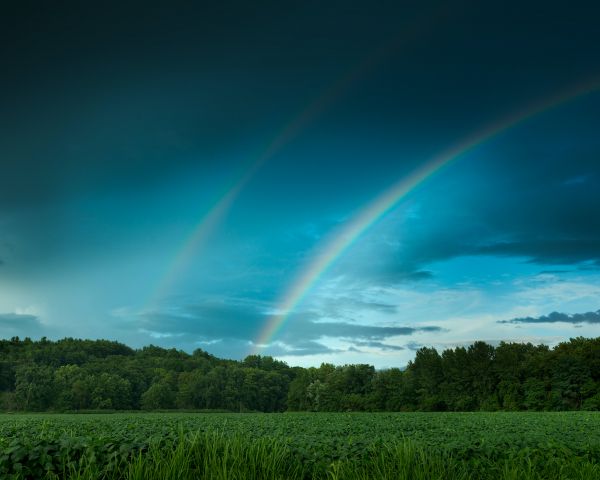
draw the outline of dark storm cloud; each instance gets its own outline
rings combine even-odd
[[[447,140],[477,125],[486,112],[504,110],[505,102],[516,105],[539,90],[552,90],[586,74],[595,55],[596,33],[593,14],[580,15],[578,9],[544,4],[544,9],[520,2],[500,8],[481,9],[479,2],[462,2],[455,8],[444,2],[399,3],[341,2],[304,2],[292,6],[276,2],[219,4],[193,3],[172,7],[78,4],[60,7],[37,5],[34,9],[14,2],[2,14],[3,92],[8,93],[1,142],[3,157],[0,197],[2,205],[32,203],[94,189],[140,186],[189,165],[216,165],[218,156],[231,151],[231,144],[256,149],[309,103],[348,76],[354,92],[332,111],[332,125],[371,127],[375,120],[396,136],[399,124],[410,122],[428,133],[433,129]],[[473,120],[458,123],[455,111],[472,110]],[[399,110],[409,113],[405,119],[398,119]],[[531,57],[536,59],[536,70],[531,70]],[[509,24],[511,36],[504,35]]]
[[[28,314],[6,313],[0,313],[0,336],[6,337],[13,336],[24,336],[37,337],[43,335],[43,326],[37,316]]]
[[[41,260],[56,259],[58,265],[83,252],[88,259],[108,244],[116,244],[147,229],[140,219],[156,216],[163,207],[154,208],[150,196],[180,197],[158,190],[183,178],[198,178],[199,190],[221,196],[221,185],[231,185],[277,137],[282,147],[299,138],[320,149],[321,136],[315,135],[314,124],[342,125],[337,119],[348,116],[335,107],[347,101],[353,111],[362,112],[366,100],[370,105],[374,89],[363,81],[376,79],[380,70],[405,70],[403,65],[396,65],[396,46],[418,50],[422,39],[435,34],[435,24],[449,22],[437,12],[444,1],[418,8],[411,6],[308,2],[292,6],[280,2],[211,4],[203,2],[167,7],[109,4],[99,7],[89,4],[29,7],[17,2],[5,7],[0,18],[0,47],[4,66],[0,85],[3,113],[0,117],[0,224],[8,214],[17,216],[9,226],[21,257],[16,269],[48,270]],[[296,158],[276,156],[258,173],[272,176],[272,185],[306,171],[309,182],[323,176],[323,167],[337,173],[337,165],[328,166],[313,155]],[[125,198],[112,214],[89,210],[88,200],[125,194]],[[84,238],[76,238],[85,227],[102,224],[102,233],[91,232]],[[195,222],[202,211],[202,205],[195,212],[182,215],[184,221]],[[411,31],[409,44],[403,45],[404,30]],[[129,218],[126,226],[119,224],[118,216]],[[297,121],[308,110],[306,125]],[[187,198],[187,204],[199,204],[198,198]],[[424,18],[426,29],[417,28]],[[376,94],[384,100],[389,93]],[[273,168],[283,162],[281,170]],[[288,128],[299,123],[301,128]]]
[[[218,157],[259,149],[315,99],[357,70],[415,17],[428,16],[429,7],[422,10],[381,5],[375,12],[365,6],[311,4],[286,6],[274,1],[251,6],[241,1],[234,5],[188,4],[177,7],[137,7],[122,5],[73,5],[50,9],[38,4],[34,10],[14,4],[4,10],[1,23],[4,70],[2,88],[9,93],[3,117],[4,134],[0,139],[3,155],[0,196],[1,206],[33,204],[95,189],[138,188],[188,166],[202,166],[209,174],[219,163]]]
[[[508,238],[497,241],[491,239],[485,244],[473,245],[471,248],[474,254],[486,254],[508,256],[525,256],[540,264],[573,264],[588,262],[600,264],[600,222],[596,221],[600,216],[600,180],[584,185],[576,192],[565,192],[551,185],[539,185],[535,191],[515,191],[506,201],[505,207],[491,212],[488,218],[489,230],[495,235],[504,235]]]
[[[328,236],[391,184],[405,177],[433,156],[503,118],[598,74],[598,6],[576,2],[410,2],[334,1],[198,2],[158,7],[147,1],[142,7],[125,2],[77,2],[73,5],[24,1],[4,3],[0,17],[1,92],[0,143],[0,252],[2,277],[21,297],[48,303],[48,311],[66,311],[60,324],[82,325],[81,332],[97,332],[92,319],[118,305],[147,305],[149,296],[179,252],[188,254],[169,294],[214,293],[215,297],[136,315],[124,328],[115,321],[114,328],[130,338],[153,338],[165,345],[203,345],[227,357],[250,348],[267,320],[272,303]],[[600,102],[597,93],[531,119],[456,160],[407,196],[415,199],[416,213],[400,223],[387,244],[380,243],[359,258],[347,253],[327,273],[358,278],[365,286],[397,283],[435,280],[434,262],[464,255],[522,256],[541,264],[569,263],[568,269],[600,267],[600,176],[598,169]],[[324,303],[320,311],[291,316],[270,349],[303,355],[335,351],[320,343],[321,337],[384,345],[391,337],[441,331],[435,326],[415,328],[398,321],[369,326],[352,322],[363,312],[376,311],[386,318],[402,318],[400,309],[373,294],[370,300],[339,298]],[[218,198],[222,197],[274,140],[279,148],[213,222],[204,244],[191,253],[178,250]],[[92,301],[79,311],[67,309],[74,284]],[[282,236],[295,228],[302,233],[285,241]],[[22,319],[24,328],[36,332],[37,324]],[[368,231],[351,248],[368,241]],[[7,316],[5,329],[16,329]]]
[[[145,312],[136,316],[130,328],[138,329],[160,337],[184,335],[206,343],[211,351],[211,342],[219,341],[232,346],[232,342],[245,345],[246,349],[256,340],[269,318],[263,303],[232,299],[209,299],[198,303],[183,306],[167,311]],[[412,327],[408,326],[386,326],[364,325],[344,321],[336,322],[326,322],[318,321],[319,315],[312,313],[292,315],[283,326],[280,333],[273,339],[276,343],[272,344],[265,352],[272,355],[309,355],[321,353],[333,353],[338,351],[321,344],[318,340],[325,337],[347,340],[355,344],[390,350],[399,350],[402,348],[384,344],[380,341],[397,336],[408,336],[421,332],[439,332],[442,328],[435,326]],[[278,345],[277,341],[282,342],[284,346]]]
[[[560,126],[560,117],[546,119],[529,132],[529,138],[523,140],[517,135],[518,141],[494,145],[494,156],[484,150],[454,163],[455,168],[431,181],[415,200],[420,204],[419,215],[399,223],[396,244],[380,248],[388,253],[380,256],[387,261],[370,276],[375,279],[379,276],[382,282],[390,280],[400,283],[407,278],[429,278],[427,266],[434,262],[462,256],[479,256],[521,257],[542,265],[573,265],[565,270],[594,269],[600,266],[600,192],[600,162],[577,152],[583,148],[600,152],[600,141],[584,128],[578,137],[575,125]],[[593,172],[577,185],[565,185],[563,180],[578,171]],[[600,108],[587,113],[590,124],[600,122]],[[600,107],[600,92],[587,102]],[[548,140],[544,128],[556,133],[553,140]],[[481,183],[474,185],[473,176]],[[567,146],[574,143],[572,152]],[[579,141],[585,146],[576,146]]]
[[[556,132],[557,140],[544,146],[544,132],[532,132],[532,144],[540,143],[536,148],[527,144],[521,147],[524,151],[513,151],[518,145],[508,148],[506,154],[514,157],[505,166],[506,175],[513,175],[510,183],[506,180],[500,182],[500,187],[513,188],[500,200],[490,202],[487,208],[482,208],[482,214],[487,215],[487,227],[494,235],[505,237],[498,241],[489,240],[485,245],[478,245],[475,249],[484,254],[529,256],[535,262],[547,264],[571,264],[588,261],[598,263],[600,259],[600,217],[600,181],[598,157],[600,142],[587,134],[590,125],[600,120],[600,109],[594,113],[582,114],[579,119],[582,123],[579,136],[576,127],[548,126]],[[564,186],[561,180],[581,171],[592,173],[586,181],[576,186]],[[588,98],[586,104],[600,106],[600,94],[595,94],[593,98]],[[542,172],[539,167],[544,158]],[[590,152],[582,153],[582,149]]]
[[[16,2],[2,13],[4,72],[1,89],[8,94],[1,122],[0,221],[4,210],[29,209],[13,227],[18,245],[32,244],[40,252],[53,252],[52,242],[62,244],[76,224],[65,212],[45,209],[39,206],[95,192],[138,191],[191,170],[210,181],[215,172],[241,170],[253,160],[247,152],[259,152],[312,102],[331,90],[330,100],[305,131],[296,133],[318,153],[326,140],[364,138],[367,152],[378,151],[383,137],[396,146],[399,132],[405,132],[417,146],[419,160],[507,113],[594,73],[598,32],[592,17],[562,6],[515,3],[483,10],[478,2],[464,2],[456,9],[441,1],[417,4],[357,2],[306,2],[290,7],[275,1],[257,5],[188,4],[179,8],[81,5],[27,8]],[[580,208],[579,202],[551,205],[546,211],[557,212],[554,231],[535,230],[545,219],[538,211],[546,198],[561,198],[550,190],[535,193],[533,200],[508,185],[506,191],[517,193],[518,205],[503,192],[492,192],[507,202],[505,212],[482,212],[476,223],[484,219],[492,236],[507,230],[512,239],[509,243],[468,242],[480,232],[462,231],[429,245],[418,238],[397,261],[404,267],[380,272],[389,281],[410,281],[430,278],[423,266],[430,261],[472,252],[503,255],[524,254],[543,262],[598,259],[599,232],[586,229],[582,222],[597,217],[597,195]],[[597,190],[597,150],[569,151],[569,161],[533,151],[535,160],[509,155],[503,159],[516,173],[529,169],[528,188],[553,181],[562,188],[576,192]],[[339,167],[364,161],[364,153],[353,157],[334,150],[344,163],[315,154],[276,159],[264,170],[279,171],[272,184],[288,184],[280,179],[306,174],[305,182],[340,180]],[[369,168],[360,167],[360,176],[388,170],[400,158],[411,167],[420,162],[392,152],[393,162],[383,155],[369,155]],[[592,108],[582,122],[595,125]],[[565,165],[561,176],[551,177],[558,165]],[[556,232],[570,232],[565,238],[558,238]],[[227,160],[240,154],[245,160]],[[515,216],[508,226],[508,211]]]
[[[568,323],[576,325],[579,325],[583,323],[592,324],[600,324],[600,310],[593,312],[570,314],[555,312],[550,313],[550,314],[538,317],[529,317],[517,318],[509,320],[498,321],[497,323],[504,324],[532,324],[555,323]]]

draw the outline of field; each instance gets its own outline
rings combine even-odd
[[[535,478],[600,479],[600,413],[580,412],[559,412],[555,413],[353,413],[207,414],[164,413],[142,414],[56,414],[0,415],[0,478],[105,478],[109,479],[176,478],[282,478],[348,478],[531,479]]]

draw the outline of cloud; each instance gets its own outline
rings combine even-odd
[[[547,270],[543,270],[538,273],[541,275],[552,275],[569,273],[576,272],[577,270],[557,269],[551,270],[553,269],[549,269]]]
[[[303,356],[324,354],[341,353],[343,350],[335,348],[331,348],[319,342],[313,341],[297,341],[292,346],[281,342],[277,342],[268,346],[261,354],[273,356]]]
[[[16,313],[0,313],[0,336],[39,336],[43,331],[43,326],[36,315]]]
[[[366,295],[364,291],[359,292],[354,288],[337,284],[334,280],[332,287],[328,285],[325,289],[325,294],[318,295],[317,305],[313,307],[313,313],[320,318],[347,319],[356,315],[360,312],[377,312],[385,314],[396,314],[398,309],[397,305],[390,303],[375,300]]]
[[[423,344],[412,341],[410,342],[409,342],[404,346],[408,349],[414,351],[416,351],[420,349],[425,346]]]
[[[419,266],[406,265],[409,262],[403,261],[401,265],[394,265],[393,262],[388,265],[384,265],[377,271],[369,273],[367,272],[370,281],[383,285],[388,284],[408,284],[420,282],[433,279],[434,275],[432,271],[420,269]]]
[[[583,323],[592,324],[600,324],[600,310],[593,312],[570,314],[555,312],[538,317],[530,317],[516,318],[509,320],[503,320],[496,322],[502,324],[531,324],[554,323],[568,323],[576,325],[579,325]]]
[[[592,175],[577,175],[579,176],[572,177],[568,179],[563,182],[565,186],[577,186],[585,183],[591,176]]]
[[[600,287],[597,276],[591,277],[586,281],[586,277],[580,278],[575,278],[568,280],[557,280],[552,277],[538,276],[530,284],[523,280],[518,280],[514,283],[522,288],[513,294],[513,298],[519,302],[532,303],[540,305],[549,305],[544,311],[552,310],[565,304],[583,300],[595,303],[596,299],[600,296]]]
[[[416,270],[418,271],[409,272],[405,274],[402,278],[406,280],[407,281],[416,281],[425,280],[433,278],[433,274],[431,271],[423,270]]]
[[[426,188],[414,193],[412,200],[420,206],[418,216],[407,216],[392,222],[383,222],[371,236],[367,233],[365,241],[373,244],[365,261],[372,270],[369,278],[399,282],[434,279],[438,276],[431,264],[465,256],[486,256],[522,258],[534,263],[573,270],[584,268],[598,269],[600,265],[600,221],[600,183],[597,150],[583,151],[573,148],[566,154],[564,149],[552,148],[553,142],[540,146],[543,138],[541,134],[538,142],[535,135],[525,144],[516,145],[506,142],[496,146],[499,150],[484,161],[478,151],[457,163],[457,168],[430,180]],[[544,172],[539,171],[539,157],[544,158]],[[577,183],[565,186],[565,179],[577,179]],[[528,151],[529,143],[535,146],[536,152]],[[567,136],[555,142],[573,140]],[[356,275],[365,275],[363,268]]]
[[[473,247],[473,253],[485,255],[514,256],[527,256],[534,262],[542,264],[575,264],[591,260],[597,264],[600,259],[600,236],[592,238],[562,238],[530,239],[525,237],[509,241],[504,241]]]
[[[186,337],[202,347],[206,346],[211,351],[221,350],[231,352],[238,351],[243,355],[248,353],[270,317],[271,307],[264,302],[237,298],[211,297],[190,304],[136,313],[125,325],[148,335],[155,339],[162,339],[176,337]],[[292,355],[296,356],[333,353],[341,351],[324,344],[324,339],[336,339],[348,341],[358,346],[365,346],[387,350],[400,350],[403,348],[383,343],[383,340],[398,336],[407,336],[424,332],[438,332],[442,330],[439,326],[417,326],[399,325],[387,323],[383,325],[354,323],[348,320],[340,321],[321,321],[322,316],[317,312],[303,312],[292,315],[282,327],[276,337],[269,341],[262,352],[272,356]],[[395,308],[386,304],[373,303],[372,308],[394,314]]]
[[[396,336],[406,336],[421,332],[438,332],[442,330],[440,327],[434,326],[415,327],[405,326],[384,326],[357,324],[345,322],[321,322],[317,321],[296,319],[292,318],[281,336],[286,340],[291,342],[296,336],[300,335],[314,339],[325,337],[348,339],[364,339],[373,341],[377,341]]]
[[[354,345],[359,346],[372,348],[376,348],[385,351],[398,351],[406,349],[401,346],[386,344],[381,342],[375,341],[353,341]]]
[[[30,324],[38,322],[38,320],[36,316],[28,314],[10,313],[4,313],[0,315],[0,324],[7,326],[12,325],[17,325]]]

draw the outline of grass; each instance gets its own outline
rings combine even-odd
[[[70,463],[60,474],[50,473],[43,477],[48,480],[194,480],[198,479],[221,480],[326,480],[369,480],[374,479],[419,480],[597,480],[600,476],[600,465],[582,458],[542,458],[535,455],[523,455],[499,462],[478,462],[457,459],[446,453],[432,451],[409,440],[403,440],[387,444],[359,460],[349,459],[334,461],[325,468],[308,469],[293,454],[286,445],[272,439],[247,439],[239,435],[230,435],[216,431],[183,436],[169,447],[156,443],[127,461],[122,461],[107,470],[85,457]],[[26,480],[25,476],[15,475],[13,480]]]
[[[268,438],[249,441],[238,435],[230,436],[217,431],[182,436],[180,440],[168,447],[154,442],[146,451],[140,452],[129,460],[120,462],[110,468],[104,468],[86,457],[82,457],[77,461],[69,463],[61,473],[48,473],[45,478],[49,480],[69,479],[76,480],[104,479],[109,480],[188,480],[194,479],[229,480],[243,479],[254,480],[290,480],[306,478],[306,473],[300,462],[294,457],[286,446]],[[16,475],[14,480],[25,480],[25,476]]]
[[[600,480],[600,414],[571,412],[567,413],[439,414],[418,413],[412,414],[212,414],[0,415],[0,478],[10,480],[80,480],[203,479],[368,480],[372,479],[515,480]]]

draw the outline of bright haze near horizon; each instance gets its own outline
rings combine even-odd
[[[422,345],[441,349],[480,340],[555,344],[575,336],[600,336],[600,10],[595,2],[188,2],[157,7],[151,3],[75,3],[15,2],[1,6],[2,55],[0,137],[0,337],[108,338],[136,347],[152,344],[191,351],[200,348],[220,357],[240,359],[252,352],[275,356],[293,365],[368,363],[380,368],[405,365]],[[333,255],[326,248],[386,190],[429,165],[433,157],[474,138],[473,147],[417,182],[393,204],[370,219]],[[478,133],[502,124],[505,118],[521,119],[478,141]]]

